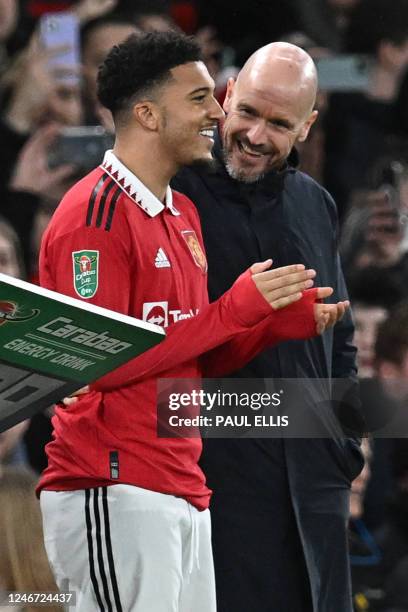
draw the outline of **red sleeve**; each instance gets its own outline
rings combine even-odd
[[[230,290],[219,299],[208,306],[196,317],[179,322],[169,328],[166,339],[162,343],[95,382],[91,388],[100,391],[106,391],[121,386],[127,385],[147,377],[158,376],[180,364],[211,351],[210,355],[218,351],[213,348],[221,346],[216,361],[220,367],[213,375],[221,375],[221,364],[227,359],[236,359],[237,365],[226,371],[231,371],[249,360],[264,347],[282,340],[301,339],[315,335],[314,309],[315,289],[310,292],[293,307],[271,312],[271,308],[258,291],[252,279],[252,274],[248,271],[239,277]],[[240,348],[240,358],[235,356],[230,352]]]
[[[316,335],[316,323],[314,317],[310,316],[313,311],[313,306],[316,301],[317,288],[313,288],[303,292],[302,299],[277,311],[273,311],[259,323],[248,330],[241,333],[228,342],[208,352],[201,357],[200,362],[202,370],[202,376],[207,378],[224,376],[241,368],[263,350],[280,342],[293,339],[301,340],[310,338]]]
[[[240,276],[228,292],[223,295],[220,299],[207,306],[195,317],[178,322],[167,329],[165,340],[142,355],[132,360],[95,382],[91,388],[100,391],[107,391],[122,386],[128,385],[146,378],[157,376],[178,366],[183,363],[199,357],[206,352],[232,339],[235,335],[247,330],[270,314],[271,308],[256,288],[249,271]]]

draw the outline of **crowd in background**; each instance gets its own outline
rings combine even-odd
[[[41,236],[62,194],[89,169],[68,159],[58,162],[60,135],[66,128],[103,125],[108,141],[113,127],[108,113],[96,101],[96,73],[108,50],[133,32],[177,27],[199,38],[208,67],[216,83],[216,97],[222,102],[228,80],[256,48],[275,40],[285,40],[305,48],[319,64],[329,66],[337,86],[321,84],[317,100],[319,118],[308,139],[298,150],[300,168],[324,185],[336,199],[339,213],[339,241],[355,319],[363,404],[370,414],[376,405],[407,404],[408,387],[391,381],[408,382],[408,0],[256,0],[249,2],[224,0],[86,0],[72,1],[0,0],[0,272],[37,283],[37,258]],[[354,483],[351,502],[350,545],[355,609],[400,612],[408,609],[408,440],[375,438],[364,440],[367,467]],[[40,520],[33,492],[34,475],[45,467],[44,444],[51,438],[50,413],[40,415],[0,435],[0,523],[2,536],[0,540],[0,590],[56,590],[45,559],[41,554]],[[38,25],[44,12],[73,11],[80,25],[81,68],[67,79],[52,62],[55,51],[43,47]],[[340,58],[354,67],[362,81],[357,88],[343,81]]]

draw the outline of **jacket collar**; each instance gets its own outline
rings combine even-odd
[[[168,185],[165,200],[165,206],[114,154],[112,150],[108,150],[105,154],[103,161],[100,167],[115,181],[125,194],[151,217],[155,217],[166,208],[174,215],[180,215],[179,211],[174,207],[173,202],[172,191]]]

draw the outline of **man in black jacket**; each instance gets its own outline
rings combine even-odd
[[[295,142],[305,140],[317,114],[314,107],[317,84],[315,67],[310,57],[298,47],[284,43],[274,43],[260,49],[248,60],[235,82],[230,79],[224,106],[227,116],[214,150],[216,165],[212,170],[197,167],[182,170],[173,186],[188,195],[195,203],[200,215],[209,266],[209,293],[212,300],[217,299],[252,262],[272,257],[275,265],[285,265],[299,261],[317,270],[317,284],[334,286],[336,299],[345,299],[347,294],[337,252],[337,220],[335,204],[329,194],[309,177],[297,171],[292,165]],[[363,466],[358,444],[350,439],[214,439],[205,441],[202,465],[214,494],[212,502],[213,539],[219,612],[348,612],[352,611],[346,529],[350,483]],[[347,314],[334,330],[308,342],[285,343],[260,355],[236,375],[241,377],[274,378],[356,378],[355,349],[351,343],[353,331],[352,319]]]

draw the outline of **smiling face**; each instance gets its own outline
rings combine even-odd
[[[278,44],[266,46],[267,51],[243,68],[236,82],[229,80],[224,108],[227,114],[223,129],[223,140],[224,152],[227,169],[233,178],[246,182],[254,182],[262,178],[269,170],[282,168],[295,142],[305,140],[317,114],[313,109],[315,94],[314,68],[310,66],[308,57],[306,75],[304,65],[289,55],[275,53],[282,47]]]
[[[213,160],[211,152],[214,142],[213,138],[217,123],[223,116],[223,111],[213,95],[214,91],[214,83],[205,66],[202,62],[189,62],[171,70],[172,79],[161,88],[157,103],[160,114],[160,127],[159,131],[161,147],[168,159],[173,160],[177,168],[197,162]]]

